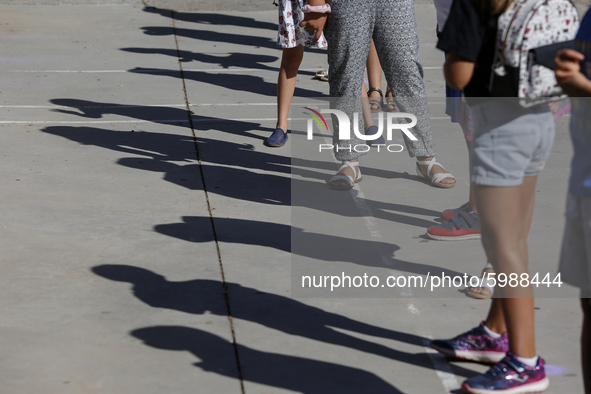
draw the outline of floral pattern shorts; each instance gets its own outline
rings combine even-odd
[[[279,6],[278,44],[279,48],[293,48],[298,46],[315,47],[323,48],[327,47],[327,43],[323,33],[317,43],[314,43],[315,32],[308,33],[299,25],[304,19],[304,14],[301,8],[304,4],[304,0],[278,0]]]

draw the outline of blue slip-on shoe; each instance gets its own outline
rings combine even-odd
[[[287,142],[288,138],[287,132],[285,132],[280,128],[276,128],[270,137],[269,137],[264,141],[264,145],[271,147],[281,147]]]
[[[370,146],[374,147],[379,146],[385,146],[386,144],[383,135],[380,135],[379,137],[372,140],[368,140]],[[370,126],[366,131],[366,136],[370,136],[378,134],[378,127],[374,125],[375,126]]]

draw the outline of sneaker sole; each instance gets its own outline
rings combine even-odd
[[[503,359],[507,354],[503,352],[489,352],[467,351],[451,351],[431,345],[432,348],[445,355],[452,357],[479,362],[488,363],[497,363]]]
[[[471,388],[465,384],[462,384],[462,389],[468,393],[477,394],[519,394],[540,393],[545,391],[549,386],[549,381],[547,377],[537,382],[516,387],[510,389],[502,390],[492,390]]]
[[[282,145],[273,144],[269,144],[265,142],[262,144],[268,147],[270,147],[277,148],[282,147],[286,144],[285,143]]]
[[[481,234],[470,234],[459,236],[446,236],[434,235],[427,232],[426,235],[430,238],[435,240],[446,241],[453,241],[466,240],[477,239],[481,239]]]

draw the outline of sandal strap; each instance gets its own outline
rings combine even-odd
[[[448,220],[457,228],[463,228],[472,229],[480,224],[475,221],[476,220],[470,219],[470,217],[467,213],[463,212],[455,216]]]
[[[347,175],[334,175],[329,181],[329,183],[331,183],[338,180],[343,180],[348,182],[349,186],[353,186],[355,182],[354,183],[354,179],[351,176]]]
[[[430,174],[432,169],[434,165],[438,165],[440,167],[444,170],[446,169],[438,162],[437,162],[435,157],[434,156],[431,160],[427,161],[417,160],[417,164],[422,165],[428,165],[427,171],[427,175],[428,177],[432,176]],[[451,176],[451,174],[448,175]]]
[[[452,178],[455,179],[455,178],[452,174],[448,173],[437,173],[436,175],[435,173],[431,179],[432,183],[439,183],[444,179],[448,178]]]
[[[375,91],[379,93],[381,98],[382,96],[383,98],[383,93],[380,88],[372,87],[374,88],[370,88],[367,92],[367,93],[369,97],[369,94]]]
[[[355,178],[351,177],[348,175],[335,175],[335,177],[340,176],[346,176],[352,179],[353,182],[361,178],[361,172],[359,168],[355,168],[355,167],[359,167],[359,161],[354,162],[348,161],[343,161],[342,164],[339,168],[337,172],[339,172],[348,167],[354,172],[355,176]],[[332,181],[334,177],[330,179]]]

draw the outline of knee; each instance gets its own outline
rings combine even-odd
[[[283,52],[281,66],[284,69],[289,72],[298,71],[300,65],[303,58],[303,47],[300,51],[300,46],[295,48],[285,49]]]
[[[507,242],[494,237],[488,237],[483,234],[482,241],[487,257],[498,273],[505,272],[527,272],[527,262],[522,245],[525,241],[521,242],[518,240],[511,240],[511,242]]]

